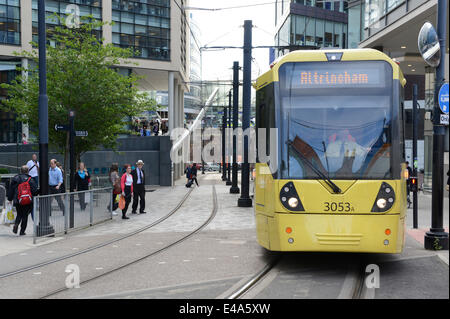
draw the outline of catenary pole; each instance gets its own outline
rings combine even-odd
[[[413,130],[413,142],[412,149],[413,157],[412,155],[413,167],[413,172],[412,174],[414,178],[417,178],[417,167],[418,163],[417,156],[417,149],[418,127],[417,101],[418,97],[418,89],[417,84],[413,84],[413,108],[412,112]],[[413,191],[413,228],[418,229],[418,209],[417,204],[418,206],[417,187],[417,181]]]
[[[49,139],[48,130],[48,101],[46,81],[46,34],[45,11],[45,0],[38,0],[38,31],[39,39],[38,43],[39,61],[39,93],[38,104],[39,126],[39,165],[40,163],[39,173],[40,195],[47,195],[49,191],[49,171],[48,148]],[[37,230],[38,236],[44,236],[55,232],[49,222],[50,208],[48,199],[45,199],[40,202],[39,223]]]
[[[244,133],[249,129],[250,125],[251,90],[251,65],[252,43],[252,20],[244,20],[244,43],[243,66],[243,112],[242,129]],[[248,158],[249,138],[248,134],[243,134],[243,149],[244,157],[241,172],[241,196],[238,200],[238,207],[252,207],[252,201],[249,195],[249,165]]]
[[[238,127],[239,97],[239,62],[235,61],[233,64],[233,132],[236,133]],[[230,193],[235,194],[239,194],[240,190],[238,186],[238,182],[237,159],[237,138],[236,134],[232,134],[232,185],[230,189]]]
[[[226,132],[228,132],[228,129],[231,125],[231,119],[232,99],[232,90],[230,90],[229,93],[229,103],[227,116],[226,123],[226,128],[227,128]],[[224,168],[226,167],[226,177],[226,185],[228,186],[232,185],[232,183],[230,177],[230,166],[231,164],[229,160],[228,159],[229,157],[227,156],[226,166],[224,166]],[[226,136],[226,147],[228,153],[229,145],[229,138],[230,137]]]

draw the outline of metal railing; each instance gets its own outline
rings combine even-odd
[[[6,188],[2,185],[0,185],[0,210],[1,212],[1,207],[6,208],[6,204],[7,198]]]
[[[62,193],[36,196],[33,199],[33,210],[34,220],[33,243],[35,244],[38,238],[54,236],[60,234],[66,234],[72,231],[92,226],[99,223],[112,219],[112,206],[113,197],[111,186],[104,188],[100,188],[83,191]]]

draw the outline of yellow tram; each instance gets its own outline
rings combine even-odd
[[[403,101],[403,88],[406,83],[399,66],[382,52],[370,49],[349,50],[313,50],[292,52],[278,59],[269,71],[260,76],[256,83],[256,105],[257,155],[254,202],[258,243],[269,250],[276,251],[312,251],[400,253],[405,243],[406,183],[404,156]]]

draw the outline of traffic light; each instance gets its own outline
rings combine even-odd
[[[417,177],[411,177],[409,178],[410,184],[410,190],[413,192],[417,192],[418,190],[418,185],[417,187],[418,182]]]

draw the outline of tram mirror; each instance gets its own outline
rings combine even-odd
[[[440,62],[440,46],[439,41],[436,30],[430,22],[426,22],[422,27],[419,33],[418,38],[418,48],[425,62],[432,67],[437,67]]]

